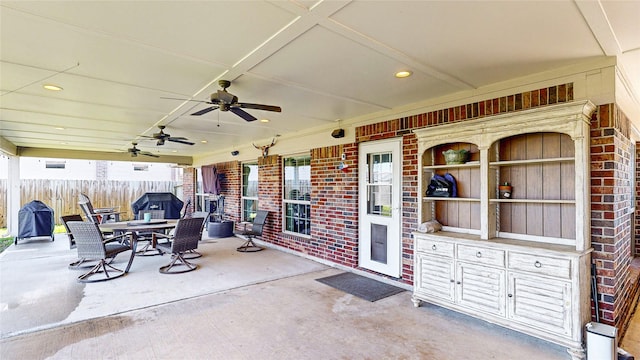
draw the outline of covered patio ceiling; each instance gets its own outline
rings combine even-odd
[[[192,158],[228,151],[254,143],[262,146],[278,136],[284,141],[317,131],[326,132],[327,145],[337,141],[328,134],[340,124],[409,113],[431,99],[488,86],[511,79],[587,62],[616,61],[638,107],[640,88],[640,1],[181,1],[2,1],[0,7],[0,149],[13,155],[132,160],[127,151],[135,141],[141,150],[164,156],[160,159],[139,155],[135,161],[189,162]],[[220,89],[218,80],[232,81],[228,90],[242,102],[281,106],[282,112],[244,109],[262,121],[248,122],[230,111],[215,110],[201,116],[190,115],[207,107],[210,95]],[[166,125],[165,133],[195,142],[193,146],[169,141],[158,147],[155,139],[144,138],[158,132],[158,125]],[[398,70],[411,70],[412,76],[402,79],[393,77]],[[43,84],[57,84],[63,91],[44,90]]]

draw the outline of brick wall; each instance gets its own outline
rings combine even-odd
[[[601,322],[609,324],[620,328],[630,309],[631,299],[629,295],[635,285],[631,283],[629,268],[632,258],[632,222],[635,215],[631,212],[632,206],[632,194],[635,190],[635,182],[631,161],[632,146],[629,135],[629,121],[614,104],[599,105],[591,118],[591,242],[594,249],[592,259],[596,265],[597,276],[598,302]]]
[[[259,209],[271,211],[264,226],[262,239],[266,241],[277,243],[282,227],[282,158],[276,154],[258,158],[258,187]]]
[[[311,239],[289,239],[295,241],[296,246],[301,248],[310,255],[352,268],[357,267],[358,261],[358,172],[357,163],[358,155],[356,143],[313,149],[311,153]],[[348,167],[344,170],[338,169],[342,154],[346,155],[344,162]]]
[[[414,280],[413,263],[413,256],[414,252],[413,245],[413,240],[411,237],[411,232],[418,228],[418,222],[420,217],[418,213],[418,202],[421,198],[419,189],[418,178],[420,153],[418,155],[418,146],[417,137],[412,133],[403,136],[403,159],[402,170],[403,172],[402,181],[402,272],[401,276],[404,282],[412,284]]]
[[[232,161],[228,162],[215,164],[218,173],[221,178],[221,195],[225,195],[224,208],[224,220],[229,220],[234,221],[236,225],[240,222],[241,216],[241,164],[237,161]]]
[[[194,211],[194,204],[196,200],[195,193],[196,195],[196,169],[191,167],[183,169],[183,195],[185,203],[190,199],[191,200],[191,204],[190,208],[186,209],[186,213],[189,214]]]

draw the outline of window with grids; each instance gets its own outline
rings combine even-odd
[[[284,224],[283,222],[284,231],[286,232],[304,235],[310,235],[310,226],[311,222],[310,215],[310,209],[311,201],[310,196],[311,186],[310,163],[311,158],[308,154],[303,156],[298,156],[288,157],[284,159],[283,194]]]
[[[256,211],[258,210],[258,163],[244,163],[242,169],[242,221],[248,221],[252,222],[256,215]]]

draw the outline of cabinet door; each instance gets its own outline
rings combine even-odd
[[[453,267],[454,263],[452,259],[418,253],[417,258],[417,276],[414,287],[415,291],[426,296],[436,298],[450,302],[454,302],[454,291],[455,287]]]
[[[551,333],[571,336],[571,313],[572,309],[571,296],[571,286],[570,282],[511,272],[508,275],[509,297],[508,301],[509,317],[513,320]]]
[[[506,316],[506,303],[505,270],[480,265],[476,265],[464,262],[457,262],[457,270],[456,283],[457,287],[456,302],[460,305],[472,309],[488,313],[502,316]]]

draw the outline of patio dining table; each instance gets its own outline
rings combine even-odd
[[[148,221],[142,220],[112,222],[99,225],[100,230],[103,232],[120,232],[129,234],[129,245],[132,250],[132,254],[124,273],[128,273],[136,253],[139,232],[146,232],[165,231],[176,227],[178,220],[176,219],[152,219]],[[156,236],[152,235],[152,246],[155,247],[156,243]]]

